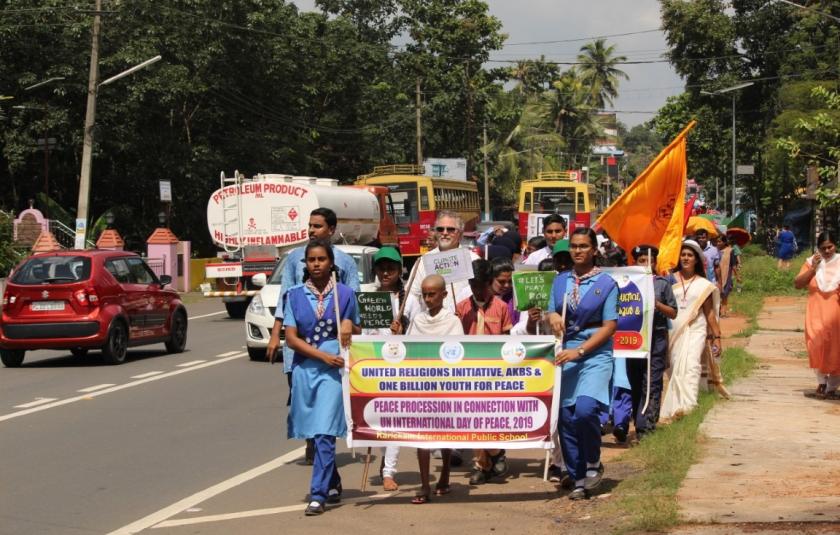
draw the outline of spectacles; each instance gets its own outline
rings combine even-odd
[[[455,227],[445,227],[439,226],[435,228],[436,232],[441,233],[447,232],[450,233],[454,233],[459,231],[459,229]]]

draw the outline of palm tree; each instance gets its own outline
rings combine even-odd
[[[584,83],[589,86],[591,94],[590,103],[598,109],[603,109],[606,103],[613,104],[613,99],[618,96],[618,87],[620,77],[629,80],[628,74],[615,67],[617,63],[627,61],[625,56],[613,56],[615,45],[606,46],[605,39],[598,39],[581,47],[578,59],[580,66],[580,74]]]

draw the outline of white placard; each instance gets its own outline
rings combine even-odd
[[[527,240],[529,240],[534,237],[543,235],[543,220],[551,214],[543,213],[530,213],[528,217]],[[571,219],[569,215],[562,214],[558,214],[564,219],[566,224],[567,236],[569,232]]]
[[[240,263],[220,263],[216,264],[205,264],[205,278],[241,277],[243,273],[242,264]]]
[[[754,165],[742,165],[740,164],[736,166],[736,170],[738,175],[754,175],[755,171]]]
[[[426,274],[437,274],[443,277],[447,284],[461,281],[471,279],[473,276],[471,255],[469,250],[465,248],[457,248],[455,249],[431,254],[427,254],[422,257]]]
[[[159,184],[160,198],[161,202],[172,202],[172,195],[171,180],[159,180]]]

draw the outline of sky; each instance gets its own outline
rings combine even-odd
[[[626,56],[628,61],[640,61],[661,60],[666,48],[665,35],[659,28],[661,24],[658,0],[593,0],[586,2],[575,0],[485,0],[489,6],[489,11],[503,23],[502,31],[508,35],[504,48],[491,54],[491,66],[502,66],[507,61],[545,56],[548,61],[568,62],[575,60],[581,46],[599,36],[615,36],[606,38],[608,43],[616,45],[615,54]],[[621,65],[621,69],[629,75],[630,80],[622,80],[619,86],[619,95],[614,104],[619,120],[630,127],[650,119],[669,96],[682,93],[683,82],[667,62],[633,65]],[[295,4],[302,10],[314,10],[314,0],[294,0]],[[561,43],[544,43],[559,40],[575,40]],[[647,32],[621,36],[615,34]]]

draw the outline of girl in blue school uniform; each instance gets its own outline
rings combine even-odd
[[[560,437],[564,461],[574,488],[568,497],[573,500],[586,499],[600,484],[605,470],[600,461],[601,433],[600,414],[607,410],[610,402],[610,380],[613,374],[613,338],[618,318],[617,310],[618,288],[614,280],[594,265],[597,248],[596,234],[590,229],[578,228],[572,233],[569,247],[574,267],[555,278],[549,305],[549,321],[555,336],[563,337],[562,350],[556,354],[555,364],[562,367],[561,386]],[[564,303],[566,310],[564,323],[562,317]]]
[[[288,292],[284,310],[285,341],[293,352],[291,404],[288,417],[288,437],[294,439],[313,439],[315,452],[310,493],[310,501],[304,513],[308,516],[323,514],[326,503],[338,503],[341,498],[342,486],[336,463],[336,437],[344,437],[347,431],[343,409],[340,371],[345,363],[340,355],[339,331],[344,348],[349,344],[353,323],[357,324],[354,292],[347,286],[334,281],[334,251],[325,240],[313,240],[306,246],[304,258],[306,265],[302,284],[293,287]],[[336,318],[335,298],[337,298],[340,318]]]

